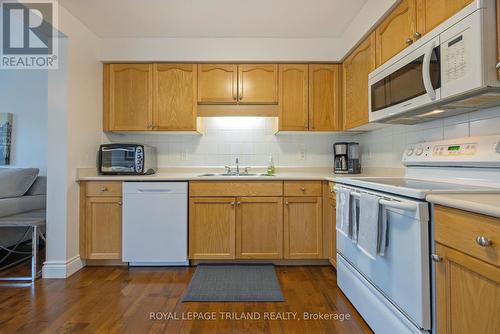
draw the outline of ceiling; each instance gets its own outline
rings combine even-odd
[[[139,0],[58,0],[60,4],[81,21],[91,30],[100,37],[106,38],[123,37],[199,37],[282,38],[335,38],[341,35],[368,0]]]

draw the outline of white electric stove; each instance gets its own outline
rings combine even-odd
[[[433,276],[435,271],[430,261],[430,255],[434,247],[433,236],[433,207],[425,199],[429,193],[500,193],[500,136],[487,136],[414,144],[408,146],[403,155],[402,162],[407,168],[407,177],[350,177],[336,179],[336,190],[345,189],[349,192],[351,209],[358,211],[363,210],[360,204],[361,193],[367,193],[379,197],[379,207],[386,211],[387,219],[387,240],[385,254],[374,258],[367,255],[357,247],[356,243],[343,233],[337,233],[337,281],[340,288],[367,322],[375,333],[428,333],[435,332]]]

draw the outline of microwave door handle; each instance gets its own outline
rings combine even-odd
[[[422,73],[424,86],[427,93],[427,94],[431,100],[435,100],[436,98],[436,92],[433,87],[432,85],[430,73],[430,65],[431,61],[432,53],[435,47],[435,41],[432,41],[429,45],[424,55]]]

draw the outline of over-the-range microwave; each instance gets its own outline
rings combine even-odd
[[[500,104],[500,82],[497,76],[497,48],[495,16],[495,0],[484,0],[474,2],[427,34],[377,69],[369,74],[369,122],[384,123],[414,124],[441,117],[445,117],[479,109],[492,107]]]

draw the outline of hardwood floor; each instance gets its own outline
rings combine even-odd
[[[10,287],[0,286],[0,333],[275,333],[372,333],[369,328],[338,288],[334,270],[330,267],[277,267],[277,273],[286,302],[278,303],[265,302],[243,303],[216,302],[200,303],[182,303],[181,298],[196,268],[148,269],[142,268],[129,270],[125,267],[87,267],[66,280],[38,280],[34,287]],[[330,314],[334,317],[344,316],[345,320],[304,320],[303,312]],[[261,317],[257,320],[240,320],[222,319],[222,312],[228,312],[241,318],[242,311]],[[297,320],[272,320],[263,318],[287,314],[292,319],[291,312],[297,313]],[[207,316],[214,312],[217,320],[197,320],[181,319],[193,316]],[[177,316],[179,320],[150,320],[152,312],[156,318]]]

